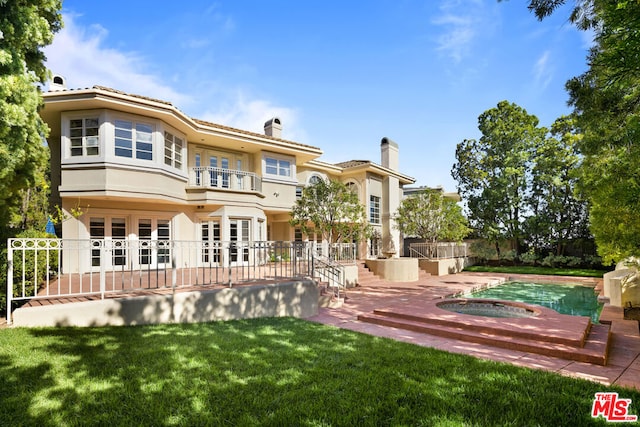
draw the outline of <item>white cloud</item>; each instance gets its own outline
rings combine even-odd
[[[83,88],[101,85],[110,87],[127,92],[166,100],[178,105],[188,104],[191,99],[187,96],[177,91],[162,82],[162,78],[149,72],[152,67],[143,56],[134,52],[124,52],[113,49],[106,46],[108,30],[96,23],[87,28],[76,25],[73,15],[63,14],[64,28],[56,35],[52,44],[44,49],[47,60],[46,65],[53,73],[64,76],[69,88]]]
[[[285,107],[277,106],[266,100],[260,99],[248,99],[242,92],[238,92],[235,98],[217,110],[205,112],[200,118],[204,120],[212,122],[258,133],[264,133],[264,123],[268,120],[274,117],[280,117],[283,127],[283,138],[285,139],[303,142],[306,140],[306,133],[298,127],[298,114],[296,110]]]
[[[439,8],[441,13],[431,21],[434,25],[442,27],[443,31],[439,35],[436,40],[436,50],[451,58],[454,62],[459,63],[470,54],[473,45],[482,27],[483,14],[482,11],[482,1],[478,0],[447,0],[442,2]]]
[[[550,62],[550,52],[551,51],[547,50],[539,57],[534,66],[533,71],[534,80],[537,87],[544,89],[550,84],[553,79],[554,69],[553,65]]]
[[[108,46],[108,30],[97,24],[86,27],[77,24],[73,15],[63,14],[65,27],[56,35],[52,44],[44,49],[47,59],[47,67],[55,74],[64,76],[70,89],[91,87],[95,85],[102,85],[134,94],[147,96],[171,102],[175,106],[196,118],[259,133],[264,133],[263,124],[269,119],[276,116],[280,117],[283,123],[283,138],[296,141],[305,142],[307,135],[299,126],[298,115],[294,109],[275,105],[267,99],[255,99],[244,91],[238,90],[221,81],[211,81],[204,85],[202,81],[192,82],[181,80],[181,86],[179,90],[169,85],[175,79],[169,75],[162,75],[161,65],[153,65],[145,56],[135,52],[124,52]],[[203,40],[193,39],[187,42],[191,47],[203,49],[207,43]],[[224,19],[229,29],[233,27],[233,20]],[[217,100],[213,108],[211,102],[212,98]]]

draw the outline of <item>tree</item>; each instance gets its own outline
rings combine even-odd
[[[455,201],[445,197],[439,190],[425,190],[403,199],[396,213],[393,218],[399,231],[406,236],[412,236],[432,242],[443,241],[460,241],[470,233],[467,220],[462,213],[462,209]]]
[[[303,233],[307,234],[311,233],[311,228],[322,233],[323,239],[330,243],[343,242],[351,242],[355,240],[359,240],[368,234],[369,226],[367,222],[365,208],[360,202],[357,195],[344,184],[334,180],[329,181],[319,180],[304,188],[301,198],[297,200],[291,211],[290,225],[301,228]]]
[[[60,11],[62,3],[58,0],[36,0],[27,2],[18,0],[2,0],[0,4],[0,226],[6,226],[22,203],[21,192],[34,185],[39,174],[45,169],[48,158],[44,138],[47,132],[46,126],[37,113],[42,103],[37,83],[45,83],[48,75],[44,62],[45,58],[41,48],[51,43],[54,35],[62,26]]]
[[[479,129],[482,133],[480,140],[465,140],[457,145],[456,152],[457,161],[453,166],[452,175],[458,182],[458,190],[466,201],[471,225],[482,236],[495,243],[496,250],[499,256],[499,239],[506,239],[512,241],[512,249],[520,253],[524,235],[522,226],[527,212],[527,192],[530,186],[532,159],[533,154],[544,140],[546,129],[538,127],[538,119],[515,104],[502,100],[497,106],[482,113],[478,119]]]
[[[566,116],[557,119],[551,127],[551,135],[544,139],[533,155],[531,187],[529,194],[529,205],[530,215],[525,222],[526,241],[536,253],[552,252],[556,255],[563,255],[568,243],[581,239],[590,239],[588,228],[588,210],[586,201],[576,198],[577,170],[581,158],[577,151],[577,144],[582,136],[575,130],[575,118]]]
[[[590,228],[604,262],[615,262],[630,257],[640,257],[640,173],[637,166],[640,159],[640,1],[585,0],[576,2],[576,9],[580,8],[587,19],[577,21],[572,14],[572,21],[581,29],[594,29],[595,42],[588,56],[589,69],[584,73],[570,80],[567,85],[578,128],[583,135],[577,146],[584,159],[580,168],[579,190],[582,196],[588,200],[590,208]],[[530,7],[541,19],[550,14],[565,1],[551,0],[530,1]]]

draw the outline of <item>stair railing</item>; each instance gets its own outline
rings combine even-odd
[[[340,289],[346,289],[345,276],[345,269],[343,265],[329,258],[320,256],[315,250],[312,257],[312,276],[319,279],[322,282],[327,282],[327,288],[331,288],[336,298],[340,298]]]

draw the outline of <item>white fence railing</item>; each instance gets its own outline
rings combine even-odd
[[[447,242],[439,242],[437,243],[412,243],[409,245],[410,257],[415,258],[442,259],[459,258],[463,258],[467,257],[467,243]]]
[[[244,191],[253,191],[262,192],[262,181],[255,173],[251,172],[213,167],[193,167],[190,171],[190,185],[207,188],[239,190]]]
[[[283,242],[142,240],[92,239],[88,240],[15,238],[8,240],[7,319],[10,323],[13,304],[35,299],[46,299],[90,295],[94,295],[104,298],[106,294],[143,291],[155,289],[218,285],[230,286],[241,283],[261,281],[271,281],[303,277],[318,277],[314,272],[319,244],[312,242]],[[325,246],[332,259],[338,258],[341,263],[355,262],[355,245],[340,245],[333,247]]]

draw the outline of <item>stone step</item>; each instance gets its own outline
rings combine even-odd
[[[469,329],[466,325],[447,325],[431,323],[404,318],[372,313],[359,315],[358,320],[369,323],[398,328],[427,334],[497,347],[560,358],[576,361],[601,365],[606,365],[610,339],[610,326],[601,324],[592,325],[588,336],[581,347],[572,345],[507,335],[500,332],[487,330],[481,331]]]
[[[496,322],[496,318],[491,318],[480,316],[453,316],[448,312],[440,310],[426,314],[416,314],[393,309],[374,309],[373,314],[385,317],[422,323],[436,326],[453,327],[462,327],[466,330],[483,334],[499,335],[566,345],[577,347],[582,347],[587,339],[592,325],[588,317],[575,317],[575,321],[565,327],[557,323],[552,325],[545,323],[540,326],[543,328],[524,328],[518,327],[519,320],[511,321],[507,317]],[[548,326],[553,326],[548,330],[544,330]]]

